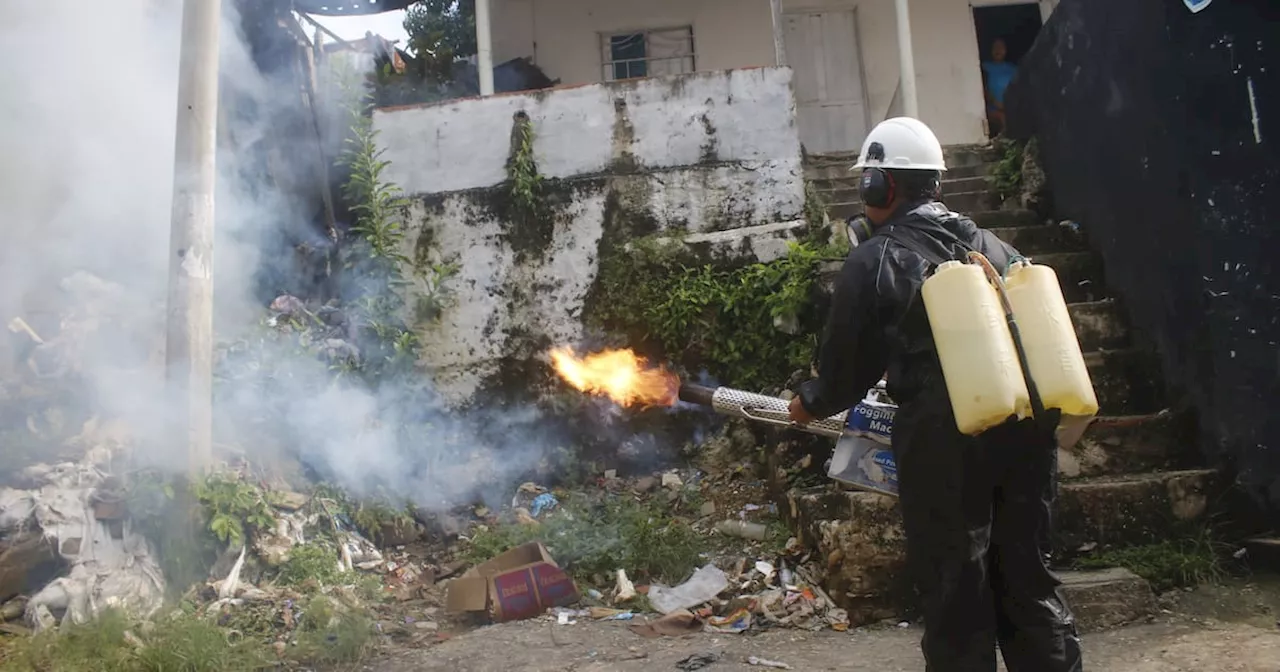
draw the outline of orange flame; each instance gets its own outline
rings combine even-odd
[[[674,406],[678,396],[679,378],[661,366],[653,367],[631,350],[608,350],[577,357],[571,347],[557,347],[550,352],[554,369],[565,381],[580,391],[605,396],[621,406]]]

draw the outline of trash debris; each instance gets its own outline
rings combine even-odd
[[[544,512],[549,511],[557,507],[559,503],[556,497],[550,493],[544,493],[539,495],[533,500],[531,514],[535,518],[539,518]]]
[[[548,608],[568,606],[580,600],[579,592],[571,578],[559,568],[541,543],[533,542],[512,549],[470,570],[448,584],[446,596],[446,609],[453,613],[467,612],[491,613],[493,620],[498,622],[531,618],[540,615]]]
[[[752,624],[752,616],[748,609],[742,608],[722,617],[712,617],[707,620],[707,629],[725,633],[740,633],[748,631]]]
[[[612,609],[601,607],[591,607],[586,610],[588,616],[594,620],[625,620],[617,617],[624,615],[631,614],[631,612],[626,610]]]
[[[722,521],[716,525],[716,530],[722,534],[758,541],[763,541],[767,536],[768,530],[766,526],[762,524],[730,519]]]
[[[102,610],[116,608],[146,619],[162,607],[165,585],[164,578],[147,539],[119,521],[100,521],[95,518],[93,500],[97,491],[105,485],[106,475],[87,459],[79,463],[67,462],[51,465],[34,465],[21,472],[21,480],[37,486],[26,491],[6,490],[1,501],[0,520],[12,525],[13,520],[39,530],[51,547],[70,567],[65,575],[50,582],[29,599],[24,610],[26,621],[36,632],[57,624],[53,612],[63,612],[62,624],[84,624],[95,618]]]
[[[706,652],[689,656],[677,662],[676,668],[684,672],[689,672],[702,669],[711,665],[721,660],[722,654],[715,652]]]
[[[547,489],[532,482],[525,482],[518,487],[516,492],[512,499],[511,504],[511,509],[518,509],[522,508],[527,510],[532,508],[534,502],[539,495],[547,493]]]
[[[616,575],[617,582],[616,593],[614,600],[615,604],[627,602],[635,598],[637,593],[634,585],[627,577],[625,570],[619,569]]]
[[[704,627],[704,622],[691,612],[685,609],[681,609],[665,615],[653,621],[647,620],[643,623],[633,624],[629,626],[632,631],[643,637],[653,639],[665,636],[677,637],[702,631]]]
[[[755,656],[749,656],[746,661],[749,665],[763,667],[779,669],[792,669],[792,666],[786,663],[757,657]]]
[[[677,610],[690,608],[701,604],[714,598],[729,585],[727,576],[713,564],[708,564],[695,571],[688,581],[673,588],[655,584],[651,585],[648,595],[650,602],[659,613],[668,614]]]
[[[240,575],[244,564],[245,554],[245,547],[241,546],[239,555],[233,566],[225,579],[223,579],[217,593],[220,599],[229,599],[235,597]]]
[[[674,470],[663,474],[661,478],[661,485],[665,488],[681,488],[684,484],[679,475]]]

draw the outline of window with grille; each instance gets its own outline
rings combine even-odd
[[[642,77],[688,73],[695,71],[695,57],[692,27],[651,30],[602,35],[602,55],[604,80],[611,81]]]

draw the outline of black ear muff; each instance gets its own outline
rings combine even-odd
[[[861,200],[865,206],[883,208],[892,203],[895,195],[895,185],[892,174],[882,168],[864,168],[859,185]]]

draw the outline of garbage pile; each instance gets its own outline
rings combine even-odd
[[[795,538],[781,539],[762,521],[777,515],[774,506],[734,501],[762,495],[762,484],[743,478],[743,473],[710,475],[697,470],[669,471],[625,479],[609,469],[597,482],[599,489],[593,493],[563,493],[581,503],[582,498],[635,500],[659,505],[644,511],[668,511],[675,525],[683,525],[707,540],[704,561],[683,581],[670,586],[658,580],[636,581],[634,568],[616,566],[605,576],[598,571],[579,587],[581,600],[570,604],[548,601],[540,606],[551,608],[541,616],[565,626],[584,621],[632,621],[631,629],[643,637],[677,636],[692,632],[743,633],[778,627],[812,630],[831,629],[842,631],[849,629],[849,616],[819,587],[820,568]],[[557,542],[558,536],[575,532],[558,516],[572,517],[583,513],[567,509],[556,494],[532,482],[519,486],[505,515],[482,509],[484,520],[472,521],[477,529],[506,525],[530,529],[549,528],[543,539],[547,560],[566,546]],[[720,494],[723,504],[698,496],[704,491]],[[580,569],[570,555],[567,568]],[[725,515],[730,505],[737,510]]]
[[[133,529],[123,512],[120,493],[112,490],[107,474],[89,458],[81,462],[31,466],[18,477],[31,486],[24,489],[8,487],[0,489],[0,536],[5,549],[0,556],[0,572],[7,581],[0,585],[0,599],[15,599],[17,578],[31,575],[41,565],[60,559],[63,568],[59,575],[28,598],[18,598],[26,622],[37,632],[61,624],[85,624],[105,609],[118,609],[145,618],[155,613],[164,601],[165,581],[149,541]],[[0,610],[14,614],[17,609],[6,604]]]

